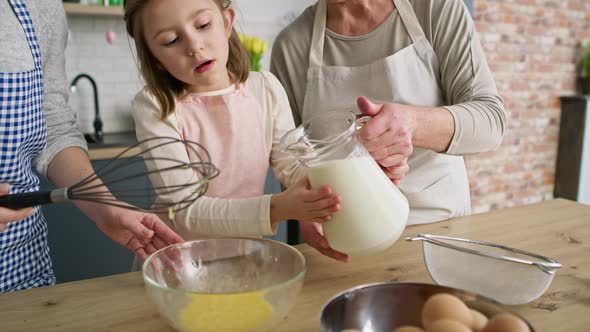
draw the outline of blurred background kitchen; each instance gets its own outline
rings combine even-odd
[[[589,83],[590,78],[584,79],[580,62],[584,55],[582,44],[590,39],[590,1],[568,0],[561,1],[543,0],[476,0],[465,2],[472,14],[491,69],[504,102],[508,117],[508,127],[501,147],[496,151],[466,158],[470,182],[473,212],[478,213],[500,208],[529,204],[560,196],[590,204],[590,106],[590,91],[581,92],[582,86]],[[111,6],[92,5],[96,0],[82,1],[64,2],[70,27],[70,38],[66,54],[68,79],[70,83],[79,73],[88,73],[96,83],[106,144],[94,144],[89,147],[96,150],[126,144],[123,137],[134,135],[130,101],[142,86],[131,52],[132,46],[126,34],[123,19],[122,0],[110,0]],[[56,227],[66,227],[53,220],[50,224],[50,239],[58,283],[127,271],[129,255],[124,249],[116,248],[88,223],[80,232],[91,232],[97,242],[93,244],[82,234],[80,243],[73,243],[71,238],[63,239]],[[237,27],[239,31],[266,41],[270,45],[262,60],[262,70],[268,70],[272,43],[276,34],[315,0],[233,0],[237,13]],[[71,107],[78,112],[78,125],[84,133],[92,134],[95,115],[92,86],[88,80],[80,80],[70,100]],[[99,267],[89,264],[72,268],[67,261],[73,254],[71,248],[87,247],[78,254],[82,257],[93,257],[104,262],[107,255],[110,260]],[[61,208],[56,212],[61,219],[78,220],[83,214]],[[282,228],[276,238],[287,241],[286,229]],[[267,191],[279,190],[278,184],[269,181]]]

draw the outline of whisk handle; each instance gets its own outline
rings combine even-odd
[[[50,191],[44,191],[40,192],[32,192],[15,194],[11,194],[3,196],[0,196],[0,207],[4,207],[15,210],[19,209],[51,203],[52,202],[51,193]]]

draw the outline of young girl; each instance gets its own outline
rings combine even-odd
[[[249,72],[248,58],[233,27],[235,13],[228,0],[126,0],[124,4],[127,30],[135,42],[141,72],[147,86],[133,100],[133,113],[138,140],[157,136],[176,137],[201,143],[211,154],[211,160],[220,170],[220,175],[210,182],[207,193],[188,208],[178,212],[170,222],[185,239],[216,236],[258,236],[274,234],[277,221],[292,219],[308,222],[324,222],[330,220],[331,214],[339,210],[340,198],[327,187],[311,190],[302,166],[278,149],[280,138],[294,126],[287,96],[277,79],[268,72]],[[170,186],[189,182],[196,174],[188,170],[170,176],[158,174],[150,178],[155,186]],[[276,176],[288,189],[280,194],[262,195],[269,163]],[[187,161],[192,159],[185,149],[165,150],[166,156]],[[158,196],[158,200],[175,200],[175,195]],[[148,168],[161,168],[166,166],[150,164]]]

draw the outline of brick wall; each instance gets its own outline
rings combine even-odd
[[[474,18],[486,56],[501,95],[504,99],[508,125],[502,146],[496,151],[466,158],[471,188],[473,209],[475,213],[500,208],[539,202],[553,197],[554,179],[560,111],[559,96],[573,94],[575,90],[576,68],[576,48],[580,40],[590,39],[590,1],[570,0],[559,1],[539,0],[475,0]]]

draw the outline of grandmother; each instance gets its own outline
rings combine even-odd
[[[470,14],[461,0],[320,0],[314,5],[309,7],[278,35],[272,49],[271,70],[283,84],[288,95],[296,124],[300,124],[319,112],[336,108],[346,110],[357,104],[359,112],[373,117],[361,130],[360,135],[369,151],[388,176],[406,196],[410,205],[409,225],[434,222],[470,213],[469,185],[463,156],[496,149],[501,143],[506,124],[505,112],[483,52]],[[300,227],[306,242],[325,255],[341,260],[347,260],[347,256],[330,248],[318,224],[302,223]]]

